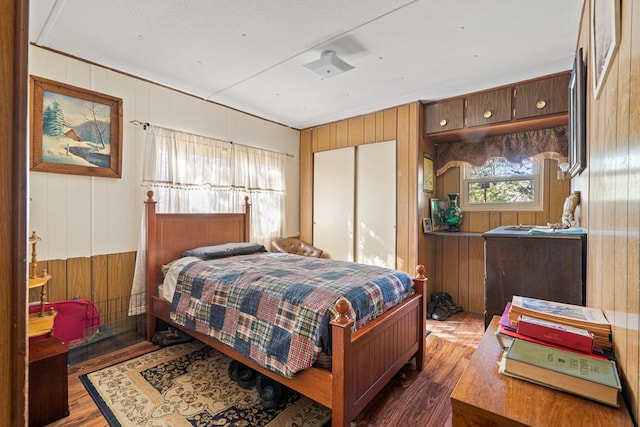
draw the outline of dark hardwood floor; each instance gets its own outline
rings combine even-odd
[[[415,370],[415,364],[407,365],[364,410],[356,421],[357,427],[417,426],[429,426],[438,427],[451,425],[451,408],[449,396],[467,365],[484,332],[484,324],[482,315],[463,312],[453,315],[444,322],[427,320],[427,327],[431,332],[426,340],[425,369],[419,373]],[[148,342],[143,342],[109,354],[68,367],[70,416],[49,425],[54,426],[102,427],[108,424],[79,380],[81,375],[137,356],[156,349],[156,346]]]

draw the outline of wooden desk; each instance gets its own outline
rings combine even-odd
[[[495,336],[498,320],[498,316],[494,316],[481,342],[472,357],[468,366],[451,395],[452,416],[453,426],[564,426],[633,426],[629,413],[621,397],[619,397],[620,409],[613,408],[585,399],[498,373],[498,363],[502,352]]]

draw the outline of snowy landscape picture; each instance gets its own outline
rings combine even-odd
[[[110,177],[120,177],[121,155],[121,139],[122,101],[117,98],[91,91],[50,81],[32,76],[32,170],[51,172]]]

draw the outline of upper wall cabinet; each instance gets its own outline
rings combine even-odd
[[[436,143],[451,141],[467,140],[497,135],[565,125],[569,122],[567,114],[569,71],[536,79],[449,99],[425,104],[425,134]]]
[[[513,115],[514,119],[521,119],[568,111],[568,94],[567,90],[569,82],[570,75],[561,75],[555,77],[537,80],[517,85],[515,88],[514,107]]]
[[[462,129],[464,125],[464,100],[460,98],[448,101],[433,103],[426,106],[426,130],[427,134]]]
[[[512,91],[510,87],[497,90],[488,92],[484,92],[469,96],[466,100],[466,126],[470,127],[493,124],[511,120],[511,105]]]

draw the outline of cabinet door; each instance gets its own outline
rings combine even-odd
[[[468,97],[466,103],[466,126],[471,127],[492,124],[511,120],[511,105],[512,91],[510,87],[493,91],[480,93]]]
[[[464,125],[463,116],[464,107],[463,98],[448,101],[438,102],[426,105],[425,109],[426,129],[426,134],[436,133],[453,130],[462,129]]]
[[[356,175],[357,188],[356,193],[356,262],[395,268],[396,261],[396,141],[375,143],[357,146]]]
[[[314,154],[313,235],[313,245],[323,250],[330,258],[339,260],[354,261],[354,204],[355,182],[355,146],[340,149],[318,152]]]
[[[516,86],[514,106],[514,119],[520,119],[534,117],[550,114],[568,112],[568,86],[570,77],[568,74],[550,78],[533,81]]]

